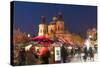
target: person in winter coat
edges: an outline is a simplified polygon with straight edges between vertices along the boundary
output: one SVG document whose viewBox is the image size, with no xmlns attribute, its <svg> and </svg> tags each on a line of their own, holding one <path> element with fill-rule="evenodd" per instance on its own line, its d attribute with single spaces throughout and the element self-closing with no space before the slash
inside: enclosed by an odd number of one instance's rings
<svg viewBox="0 0 100 67">
<path fill-rule="evenodd" d="M 61 48 L 61 57 L 64 64 L 66 61 L 66 59 L 68 55 L 67 51 L 64 46 L 64 44 Z"/>
<path fill-rule="evenodd" d="M 41 64 L 49 64 L 49 61 L 50 53 L 48 49 L 48 47 L 42 47 L 42 48 L 38 50 L 40 51 L 36 54 L 39 56 L 41 61 L 42 61 Z"/>
<path fill-rule="evenodd" d="M 25 53 L 25 49 L 24 48 L 21 48 L 20 52 L 19 50 L 19 65 L 25 65 L 26 57 Z"/>
</svg>

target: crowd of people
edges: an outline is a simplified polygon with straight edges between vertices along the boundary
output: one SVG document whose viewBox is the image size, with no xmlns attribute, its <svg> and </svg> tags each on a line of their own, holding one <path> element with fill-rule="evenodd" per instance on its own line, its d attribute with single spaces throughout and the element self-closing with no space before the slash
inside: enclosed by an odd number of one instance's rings
<svg viewBox="0 0 100 67">
<path fill-rule="evenodd" d="M 71 47 L 73 46 L 65 47 L 67 46 L 62 46 L 61 49 L 61 55 L 63 63 L 74 61 L 71 59 L 75 57 L 75 55 L 78 55 L 79 59 L 80 57 L 80 62 L 82 59 L 86 62 L 88 60 L 94 61 L 94 54 L 96 53 L 97 49 L 98 48 L 92 47 L 87 47 L 85 46 L 81 48 L 80 46 L 75 46 Z"/>
<path fill-rule="evenodd" d="M 81 47 L 78 45 L 73 45 L 75 46 L 63 44 L 64 45 L 60 46 L 61 50 L 60 48 L 61 58 L 61 60 L 59 61 L 55 61 L 54 58 L 55 58 L 54 54 L 55 56 L 54 51 L 52 56 L 51 51 L 49 48 L 51 47 L 42 47 L 39 49 L 35 50 L 35 46 L 32 45 L 30 49 L 29 50 L 25 50 L 25 47 L 21 48 L 18 53 L 18 61 L 17 65 L 29 65 L 40 64 L 44 64 L 59 63 L 66 63 L 71 62 L 73 57 L 76 55 L 78 55 L 80 57 L 80 61 L 82 57 L 84 61 L 87 61 L 87 59 L 93 60 L 94 62 L 94 53 L 95 53 L 97 49 L 94 45 L 94 47 L 89 47 L 83 46 L 85 47 Z M 50 62 L 51 59 L 53 62 Z M 53 59 L 52 57 L 53 55 Z"/>
</svg>

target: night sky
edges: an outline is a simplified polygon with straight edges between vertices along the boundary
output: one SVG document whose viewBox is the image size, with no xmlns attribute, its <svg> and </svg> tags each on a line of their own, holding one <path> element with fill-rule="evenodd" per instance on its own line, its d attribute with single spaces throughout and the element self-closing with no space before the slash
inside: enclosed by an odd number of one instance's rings
<svg viewBox="0 0 100 67">
<path fill-rule="evenodd" d="M 40 16 L 45 16 L 46 18 L 46 24 L 49 24 L 52 19 L 53 16 L 58 15 L 59 12 L 62 12 L 63 13 L 63 17 L 65 25 L 65 29 L 69 31 L 70 32 L 74 33 L 79 34 L 83 37 L 85 37 L 85 33 L 88 28 L 97 27 L 97 7 L 95 6 L 90 6 L 70 5 L 66 4 L 68 5 L 59 4 L 61 5 L 57 4 L 52 4 L 42 3 L 26 2 L 21 2 L 15 1 L 14 4 L 14 13 L 13 15 L 14 19 L 13 24 L 14 22 L 14 28 L 19 27 L 23 33 L 24 32 L 29 33 L 34 35 L 35 31 L 37 34 L 38 29 L 38 25 L 40 22 Z"/>
</svg>

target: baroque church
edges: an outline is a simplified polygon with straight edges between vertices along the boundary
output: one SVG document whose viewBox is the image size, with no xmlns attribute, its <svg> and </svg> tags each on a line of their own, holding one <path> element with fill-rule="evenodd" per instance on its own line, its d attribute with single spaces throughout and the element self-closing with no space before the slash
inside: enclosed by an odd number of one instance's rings
<svg viewBox="0 0 100 67">
<path fill-rule="evenodd" d="M 60 13 L 56 16 L 54 16 L 53 15 L 52 20 L 47 26 L 46 21 L 44 16 L 41 16 L 39 27 L 38 36 L 48 36 L 52 38 L 58 37 L 62 37 L 66 36 L 66 35 L 64 27 L 64 22 L 62 13 Z"/>
</svg>

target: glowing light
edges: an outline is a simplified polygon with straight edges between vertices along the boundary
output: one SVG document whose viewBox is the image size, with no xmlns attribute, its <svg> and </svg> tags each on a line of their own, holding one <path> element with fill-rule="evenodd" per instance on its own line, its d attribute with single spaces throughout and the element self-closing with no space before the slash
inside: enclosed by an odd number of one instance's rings
<svg viewBox="0 0 100 67">
<path fill-rule="evenodd" d="M 90 38 L 92 38 L 91 34 L 89 37 Z"/>
<path fill-rule="evenodd" d="M 31 37 L 31 35 L 29 34 L 26 36 Z"/>
<path fill-rule="evenodd" d="M 25 51 L 29 51 L 32 46 L 32 44 L 29 45 L 25 47 Z"/>
</svg>

